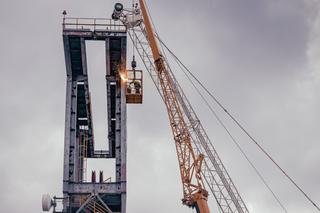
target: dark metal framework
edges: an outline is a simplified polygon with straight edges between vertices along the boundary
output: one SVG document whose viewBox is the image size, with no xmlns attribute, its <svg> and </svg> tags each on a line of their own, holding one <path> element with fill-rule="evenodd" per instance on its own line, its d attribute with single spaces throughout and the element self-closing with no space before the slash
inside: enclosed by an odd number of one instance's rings
<svg viewBox="0 0 320 213">
<path fill-rule="evenodd" d="M 99 212 L 103 212 L 126 213 L 126 95 L 126 85 L 121 80 L 119 76 L 119 72 L 126 69 L 126 28 L 120 22 L 106 19 L 88 19 L 64 18 L 63 23 L 63 39 L 66 65 L 67 77 L 65 124 L 64 165 L 63 182 L 63 208 L 62 212 L 66 213 L 83 212 L 92 212 L 94 208 Z M 90 96 L 87 67 L 85 42 L 88 40 L 101 41 L 105 41 L 106 59 L 106 72 L 108 136 L 109 150 L 95 150 Z M 87 158 L 115 158 L 116 178 L 114 182 L 96 181 L 89 182 L 85 181 L 85 162 Z"/>
</svg>

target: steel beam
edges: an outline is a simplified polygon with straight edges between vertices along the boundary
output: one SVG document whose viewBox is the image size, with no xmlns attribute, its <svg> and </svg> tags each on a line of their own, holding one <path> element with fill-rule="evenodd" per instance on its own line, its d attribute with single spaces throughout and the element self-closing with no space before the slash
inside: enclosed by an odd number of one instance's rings
<svg viewBox="0 0 320 213">
<path fill-rule="evenodd" d="M 97 30 L 90 28 L 68 28 L 68 26 L 64 26 L 63 31 L 63 37 L 67 77 L 66 90 L 65 130 L 64 155 L 63 190 L 64 197 L 63 206 L 63 213 L 73 213 L 78 211 L 81 206 L 82 197 L 92 194 L 100 195 L 101 202 L 106 204 L 114 212 L 126 213 L 126 109 L 125 84 L 121 82 L 119 75 L 119 70 L 126 70 L 126 31 L 121 28 L 123 30 L 112 30 L 114 26 L 109 26 L 104 30 Z M 109 150 L 94 150 L 94 142 L 93 127 L 87 65 L 86 47 L 85 42 L 89 40 L 105 41 L 106 65 L 106 88 L 108 123 L 109 134 L 105 142 L 109 142 Z M 80 134 L 87 134 L 86 140 L 87 146 L 87 154 L 86 158 L 115 158 L 115 182 L 101 183 L 84 182 L 83 171 L 83 162 L 85 157 L 81 155 L 80 144 Z"/>
</svg>

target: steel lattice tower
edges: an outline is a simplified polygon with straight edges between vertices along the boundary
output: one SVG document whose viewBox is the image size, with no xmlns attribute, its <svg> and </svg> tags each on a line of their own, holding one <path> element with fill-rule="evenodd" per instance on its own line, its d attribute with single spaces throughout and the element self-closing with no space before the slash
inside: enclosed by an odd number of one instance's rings
<svg viewBox="0 0 320 213">
<path fill-rule="evenodd" d="M 118 22 L 104 19 L 78 19 L 64 18 L 63 29 L 63 39 L 67 76 L 65 124 L 64 159 L 63 186 L 63 212 L 69 213 L 80 212 L 126 212 L 126 96 L 125 83 L 122 82 L 119 75 L 119 70 L 126 70 L 126 28 Z M 105 45 L 107 102 L 108 138 L 105 139 L 109 146 L 109 150 L 95 150 L 91 106 L 86 57 L 86 48 L 85 43 L 87 40 L 98 41 L 104 41 Z M 85 162 L 87 158 L 115 158 L 116 182 L 104 182 L 104 180 L 96 180 L 94 173 L 90 182 L 85 181 Z"/>
</svg>

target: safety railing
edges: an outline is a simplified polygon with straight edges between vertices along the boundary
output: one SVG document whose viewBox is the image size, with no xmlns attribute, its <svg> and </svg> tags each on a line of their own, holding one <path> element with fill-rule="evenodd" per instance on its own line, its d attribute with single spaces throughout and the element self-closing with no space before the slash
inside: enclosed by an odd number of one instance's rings
<svg viewBox="0 0 320 213">
<path fill-rule="evenodd" d="M 126 27 L 121 21 L 117 20 L 102 18 L 80 18 L 64 17 L 63 20 L 63 30 L 80 30 L 101 31 L 113 31 L 126 32 Z"/>
</svg>

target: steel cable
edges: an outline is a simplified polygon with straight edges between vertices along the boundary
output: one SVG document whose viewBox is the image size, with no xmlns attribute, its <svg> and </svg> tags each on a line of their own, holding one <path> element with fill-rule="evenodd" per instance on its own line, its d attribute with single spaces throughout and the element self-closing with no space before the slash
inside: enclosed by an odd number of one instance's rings
<svg viewBox="0 0 320 213">
<path fill-rule="evenodd" d="M 283 174 L 304 196 L 320 213 L 320 209 L 319 207 L 310 197 L 284 170 L 271 156 L 257 141 L 244 127 L 223 105 L 222 104 L 204 85 L 181 61 L 162 41 L 159 37 L 153 21 L 151 16 L 150 18 L 153 26 L 158 39 L 161 45 L 163 45 L 167 50 L 177 61 L 201 87 L 214 101 L 231 119 L 251 140 L 266 156 Z M 147 8 L 149 15 L 150 13 L 149 9 L 147 4 Z M 282 203 L 281 206 L 283 206 Z"/>
<path fill-rule="evenodd" d="M 208 101 L 204 96 L 199 89 L 195 84 L 190 77 L 183 68 L 179 62 L 175 59 L 176 62 L 181 70 L 185 75 L 188 79 L 189 81 L 195 89 L 198 94 L 212 113 L 218 122 L 223 128 L 227 133 L 233 142 L 239 150 L 258 176 L 266 187 L 270 192 L 276 201 L 283 210 L 283 211 L 287 213 L 288 212 L 280 200 L 276 195 L 260 172 L 249 158 L 245 152 L 241 147 L 239 143 L 231 133 L 230 131 L 223 122 L 213 108 Z M 157 35 L 161 45 L 163 43 L 159 38 L 159 36 Z"/>
<path fill-rule="evenodd" d="M 244 127 L 224 106 L 222 104 L 213 94 L 213 93 L 208 90 L 204 85 L 181 61 L 162 41 L 158 35 L 158 40 L 177 61 L 184 69 L 201 87 L 214 101 L 231 119 L 250 139 L 264 154 L 281 172 L 304 196 L 320 213 L 320 209 L 319 207 L 301 187 L 290 177 L 286 171 L 280 167 L 280 166 L 271 156 L 257 141 Z M 281 206 L 283 206 L 282 203 Z"/>
</svg>

